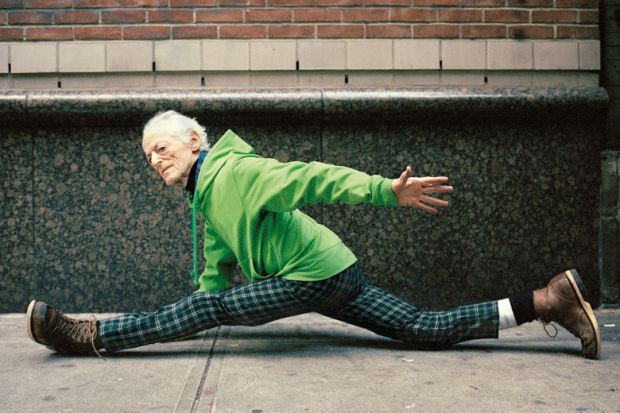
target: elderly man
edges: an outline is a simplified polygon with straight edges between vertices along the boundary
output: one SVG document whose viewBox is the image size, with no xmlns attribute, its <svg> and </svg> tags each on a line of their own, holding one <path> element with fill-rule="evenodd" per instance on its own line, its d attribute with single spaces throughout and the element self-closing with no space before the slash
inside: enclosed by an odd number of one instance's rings
<svg viewBox="0 0 620 413">
<path fill-rule="evenodd" d="M 596 319 L 589 304 L 585 287 L 575 269 L 554 276 L 545 288 L 514 295 L 506 299 L 465 306 L 442 312 L 425 312 L 366 281 L 355 256 L 334 233 L 299 210 L 305 204 L 318 202 L 417 207 L 433 215 L 449 203 L 434 196 L 452 192 L 447 177 L 413 178 L 409 165 L 397 180 L 369 175 L 352 169 L 320 163 L 280 162 L 258 156 L 252 148 L 229 129 L 211 149 L 208 144 L 205 129 L 194 120 L 169 110 L 153 117 L 144 128 L 142 146 L 147 159 L 168 185 L 179 185 L 187 190 L 193 213 L 194 257 L 194 275 L 198 290 L 190 296 L 151 313 L 133 313 L 102 320 L 77 320 L 68 317 L 44 302 L 33 300 L 27 309 L 27 329 L 33 340 L 63 354 L 95 354 L 100 348 L 111 352 L 179 338 L 220 325 L 258 325 L 281 318 L 313 311 L 362 327 L 391 338 L 427 347 L 442 347 L 467 340 L 498 337 L 498 330 L 535 320 L 559 323 L 581 340 L 583 356 L 596 359 L 600 352 L 600 336 Z M 196 270 L 196 239 L 195 216 L 197 211 L 203 215 L 205 268 L 199 277 Z M 237 264 L 250 283 L 230 287 L 231 272 Z"/>
</svg>

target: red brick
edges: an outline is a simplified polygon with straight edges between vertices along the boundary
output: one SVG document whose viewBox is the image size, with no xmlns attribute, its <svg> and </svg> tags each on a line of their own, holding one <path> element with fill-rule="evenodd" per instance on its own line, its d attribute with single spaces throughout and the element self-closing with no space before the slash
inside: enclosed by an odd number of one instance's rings
<svg viewBox="0 0 620 413">
<path fill-rule="evenodd" d="M 267 0 L 268 7 L 280 7 L 284 6 L 295 7 L 300 7 L 315 6 L 315 0 Z"/>
<path fill-rule="evenodd" d="M 390 24 L 380 24 L 376 25 L 368 25 L 366 28 L 366 38 L 412 38 L 412 28 L 410 25 Z"/>
<path fill-rule="evenodd" d="M 196 23 L 205 22 L 243 22 L 243 13 L 241 9 L 218 9 L 216 10 L 204 10 L 196 11 Z"/>
<path fill-rule="evenodd" d="M 506 26 L 502 25 L 463 25 L 461 28 L 463 38 L 507 38 L 507 31 Z"/>
<path fill-rule="evenodd" d="M 268 27 L 268 38 L 285 38 L 290 39 L 297 38 L 295 39 L 304 38 L 315 38 L 315 25 L 274 25 Z"/>
<path fill-rule="evenodd" d="M 293 21 L 298 22 L 337 22 L 341 21 L 341 11 L 332 9 L 317 8 L 315 9 L 302 9 L 294 10 Z"/>
<path fill-rule="evenodd" d="M 598 39 L 600 35 L 598 26 L 557 26 L 557 38 L 561 38 L 563 39 L 567 38 L 572 39 Z"/>
<path fill-rule="evenodd" d="M 105 10 L 101 12 L 101 19 L 102 23 L 146 23 L 146 13 L 141 10 Z"/>
<path fill-rule="evenodd" d="M 82 24 L 95 23 L 95 24 L 99 22 L 99 13 L 95 11 L 78 11 L 71 10 L 67 11 L 60 11 L 54 13 L 54 24 Z"/>
<path fill-rule="evenodd" d="M 0 28 L 0 41 L 23 40 L 24 38 L 24 29 L 22 28 Z"/>
<path fill-rule="evenodd" d="M 508 7 L 553 7 L 553 0 L 508 0 Z"/>
<path fill-rule="evenodd" d="M 594 9 L 598 9 L 599 4 L 599 0 L 556 0 L 556 8 L 573 8 Z"/>
<path fill-rule="evenodd" d="M 364 38 L 364 25 L 347 25 L 343 24 L 341 25 L 317 25 L 317 38 Z"/>
<path fill-rule="evenodd" d="M 355 9 L 347 9 L 343 10 L 343 22 L 388 22 L 388 9 L 357 8 Z"/>
<path fill-rule="evenodd" d="M 48 12 L 30 11 L 24 12 L 8 12 L 8 24 L 10 25 L 31 24 L 29 25 L 38 24 L 52 24 L 52 13 Z"/>
<path fill-rule="evenodd" d="M 523 26 L 510 26 L 508 29 L 508 37 L 515 39 L 552 39 L 554 36 L 554 30 L 553 26 L 522 25 Z"/>
<path fill-rule="evenodd" d="M 6 24 L 6 13 L 0 13 L 0 25 L 2 25 Z"/>
<path fill-rule="evenodd" d="M 288 9 L 270 9 L 266 10 L 256 9 L 250 9 L 245 11 L 245 16 L 246 22 L 292 22 L 292 11 Z"/>
<path fill-rule="evenodd" d="M 223 7 L 234 6 L 239 6 L 260 7 L 264 7 L 266 3 L 265 0 L 219 0 L 219 5 Z"/>
<path fill-rule="evenodd" d="M 426 7 L 443 6 L 459 6 L 460 4 L 460 0 L 413 0 L 413 6 L 422 6 Z"/>
<path fill-rule="evenodd" d="M 172 29 L 172 37 L 175 39 L 184 39 L 207 38 L 217 38 L 217 26 L 211 25 L 213 26 L 174 26 Z"/>
<path fill-rule="evenodd" d="M 168 7 L 168 0 L 118 0 L 121 7 Z"/>
<path fill-rule="evenodd" d="M 221 25 L 220 28 L 220 38 L 232 38 L 253 39 L 266 38 L 267 32 L 266 26 L 260 25 Z"/>
<path fill-rule="evenodd" d="M 124 26 L 123 29 L 123 39 L 128 40 L 151 39 L 170 39 L 170 26 Z"/>
<path fill-rule="evenodd" d="M 570 10 L 536 10 L 532 12 L 532 23 L 576 23 L 577 19 L 576 11 Z"/>
<path fill-rule="evenodd" d="M 162 10 L 148 10 L 148 19 L 149 23 L 193 23 L 194 17 L 194 12 L 191 10 L 173 10 L 166 9 Z"/>
<path fill-rule="evenodd" d="M 346 9 L 342 11 L 342 22 L 388 22 L 388 9 L 360 9 Z"/>
<path fill-rule="evenodd" d="M 20 9 L 24 7 L 24 0 L 3 0 L 1 8 L 3 9 L 18 8 Z"/>
<path fill-rule="evenodd" d="M 392 9 L 390 21 L 395 22 L 436 22 L 436 10 L 430 9 L 423 9 L 409 8 L 407 9 Z"/>
<path fill-rule="evenodd" d="M 363 4 L 363 0 L 316 0 L 317 7 L 318 6 L 362 6 Z"/>
<path fill-rule="evenodd" d="M 498 10 L 485 10 L 484 17 L 485 22 L 506 22 L 529 23 L 529 11 L 525 10 L 503 9 Z"/>
<path fill-rule="evenodd" d="M 72 8 L 73 4 L 73 0 L 24 0 L 24 8 L 40 8 L 44 9 L 55 8 Z"/>
<path fill-rule="evenodd" d="M 26 40 L 73 40 L 73 29 L 70 27 L 34 27 L 32 28 L 26 28 L 26 34 L 25 36 Z"/>
<path fill-rule="evenodd" d="M 580 11 L 579 14 L 579 20 L 578 18 L 579 23 L 592 24 L 598 24 L 599 22 L 599 12 L 597 11 Z"/>
<path fill-rule="evenodd" d="M 461 6 L 466 7 L 504 7 L 506 3 L 506 0 L 462 0 L 461 5 Z"/>
<path fill-rule="evenodd" d="M 74 8 L 99 8 L 120 7 L 120 0 L 74 0 Z"/>
<path fill-rule="evenodd" d="M 459 25 L 432 24 L 434 25 L 413 25 L 413 32 L 414 38 L 459 38 Z"/>
<path fill-rule="evenodd" d="M 78 26 L 74 28 L 75 40 L 118 40 L 122 39 L 122 30 L 120 26 Z"/>
<path fill-rule="evenodd" d="M 437 19 L 440 22 L 482 22 L 482 10 L 455 9 L 439 9 Z"/>
<path fill-rule="evenodd" d="M 170 7 L 212 7 L 217 6 L 218 0 L 170 0 Z"/>
<path fill-rule="evenodd" d="M 368 6 L 409 6 L 411 2 L 410 0 L 366 0 L 365 5 Z"/>
</svg>

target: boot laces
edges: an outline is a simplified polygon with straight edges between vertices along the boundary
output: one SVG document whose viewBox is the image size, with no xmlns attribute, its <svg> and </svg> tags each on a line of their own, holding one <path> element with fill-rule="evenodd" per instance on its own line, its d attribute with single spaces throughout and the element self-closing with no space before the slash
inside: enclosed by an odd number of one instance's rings
<svg viewBox="0 0 620 413">
<path fill-rule="evenodd" d="M 558 330 L 556 326 L 550 322 L 538 319 L 540 320 L 537 321 L 540 321 L 545 331 L 549 337 L 553 338 L 557 337 L 558 333 Z M 553 328 L 554 331 L 552 335 L 547 328 L 549 326 L 553 327 Z"/>
<path fill-rule="evenodd" d="M 75 342 L 85 344 L 90 342 L 93 350 L 99 357 L 105 360 L 98 351 L 95 345 L 95 341 L 97 337 L 97 321 L 94 315 L 92 315 L 90 320 L 75 320 L 62 315 L 59 318 L 59 324 L 54 329 L 67 336 Z"/>
</svg>

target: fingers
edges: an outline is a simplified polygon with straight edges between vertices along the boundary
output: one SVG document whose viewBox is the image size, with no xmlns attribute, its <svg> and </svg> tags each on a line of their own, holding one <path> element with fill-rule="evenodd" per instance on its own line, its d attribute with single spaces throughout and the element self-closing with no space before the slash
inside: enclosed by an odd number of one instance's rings
<svg viewBox="0 0 620 413">
<path fill-rule="evenodd" d="M 403 171 L 398 180 L 397 187 L 400 189 L 405 187 L 412 173 L 412 169 L 411 166 L 407 166 L 405 170 Z"/>
<path fill-rule="evenodd" d="M 446 186 L 448 182 L 449 178 L 444 176 L 440 176 L 442 177 L 416 177 L 412 179 L 415 179 L 421 183 L 423 187 Z"/>
<path fill-rule="evenodd" d="M 433 185 L 429 186 L 423 186 L 422 188 L 422 192 L 425 193 L 449 193 L 453 192 L 453 188 L 452 186 L 444 185 Z"/>
<path fill-rule="evenodd" d="M 449 178 L 446 176 L 436 176 L 416 178 L 411 178 L 412 172 L 411 166 L 407 166 L 405 170 L 400 176 L 397 181 L 397 186 L 399 190 L 406 188 L 412 191 L 407 198 L 401 205 L 405 205 L 414 206 L 428 213 L 435 215 L 439 212 L 437 207 L 445 207 L 449 206 L 449 202 L 425 194 L 432 194 L 449 193 L 453 192 L 453 187 L 447 184 Z"/>
<path fill-rule="evenodd" d="M 405 185 L 408 180 L 411 176 L 412 174 L 412 170 L 411 166 L 408 165 L 401 175 L 400 179 L 403 185 Z"/>
<path fill-rule="evenodd" d="M 416 207 L 417 207 L 428 213 L 433 214 L 433 215 L 438 214 L 438 210 L 437 209 L 424 204 L 416 200 L 413 202 Z"/>
<path fill-rule="evenodd" d="M 449 206 L 449 202 L 447 201 L 431 197 L 425 195 L 421 195 L 419 199 L 424 202 L 428 204 L 436 205 L 438 206 L 445 207 Z"/>
</svg>

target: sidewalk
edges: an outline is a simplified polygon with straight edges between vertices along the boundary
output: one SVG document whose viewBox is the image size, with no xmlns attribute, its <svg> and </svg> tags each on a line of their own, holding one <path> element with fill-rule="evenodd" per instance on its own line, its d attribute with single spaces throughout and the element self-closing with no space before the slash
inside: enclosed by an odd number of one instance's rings
<svg viewBox="0 0 620 413">
<path fill-rule="evenodd" d="M 314 314 L 293 317 L 258 327 L 223 327 L 186 341 L 158 344 L 107 356 L 105 361 L 96 357 L 62 357 L 31 341 L 26 333 L 24 316 L 20 314 L 0 315 L 0 412 L 246 412 L 250 413 L 295 412 L 620 412 L 620 310 L 597 311 L 603 339 L 601 360 L 587 360 L 581 357 L 579 341 L 560 328 L 557 338 L 550 339 L 538 322 L 501 332 L 501 340 L 481 340 L 462 344 L 445 351 L 412 351 L 407 346 L 358 328 Z"/>
</svg>

